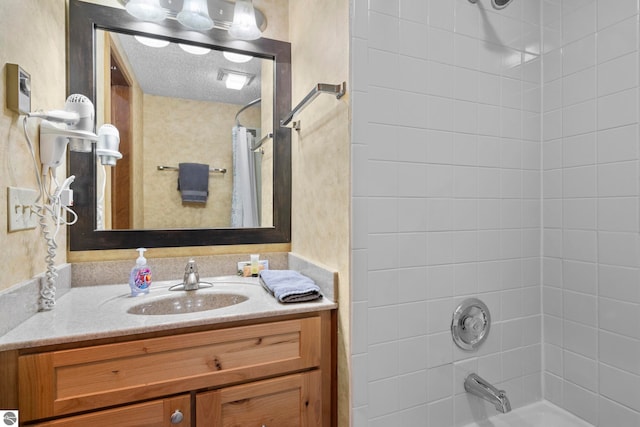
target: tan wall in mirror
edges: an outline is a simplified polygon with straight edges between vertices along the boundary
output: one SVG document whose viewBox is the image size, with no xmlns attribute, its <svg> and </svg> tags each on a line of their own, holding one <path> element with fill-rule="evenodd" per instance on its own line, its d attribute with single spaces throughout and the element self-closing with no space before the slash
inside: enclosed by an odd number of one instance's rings
<svg viewBox="0 0 640 427">
<path fill-rule="evenodd" d="M 44 261 L 46 246 L 39 229 L 35 229 L 9 233 L 7 226 L 7 186 L 37 189 L 33 163 L 22 128 L 23 117 L 7 109 L 5 99 L 6 63 L 16 63 L 31 75 L 32 83 L 32 110 L 62 109 L 66 100 L 65 11 L 65 0 L 1 0 L 0 6 L 0 197 L 0 291 L 45 271 L 46 265 Z M 66 238 L 63 226 L 57 238 L 59 248 L 55 260 L 56 264 L 64 263 L 66 259 Z M 38 149 L 38 120 L 30 119 L 28 129 L 36 149 Z M 58 179 L 64 179 L 66 166 L 59 166 Z"/>
<path fill-rule="evenodd" d="M 347 94 L 338 101 L 334 96 L 322 94 L 297 117 L 301 122 L 301 131 L 293 131 L 292 152 L 293 181 L 292 232 L 292 248 L 294 252 L 338 271 L 339 275 L 338 388 L 338 421 L 341 426 L 349 426 L 349 398 L 350 287 L 349 283 L 350 271 L 350 135 L 349 98 Z M 349 79 L 349 0 L 296 0 L 290 2 L 290 33 L 292 52 L 293 105 L 297 104 L 317 83 L 340 83 Z"/>
<path fill-rule="evenodd" d="M 144 200 L 145 208 L 143 225 L 145 229 L 160 228 L 191 228 L 196 227 L 211 228 L 230 227 L 231 197 L 233 179 L 232 138 L 232 129 L 235 123 L 235 115 L 242 106 L 237 105 L 144 95 Z M 157 165 L 177 167 L 179 163 L 186 162 L 208 164 L 210 168 L 227 168 L 227 174 L 211 173 L 209 177 L 209 196 L 206 204 L 193 203 L 183 204 L 177 186 L 178 171 L 157 171 Z M 259 105 L 243 111 L 240 122 L 247 128 L 259 128 L 261 121 Z"/>
<path fill-rule="evenodd" d="M 129 175 L 133 178 L 131 197 L 134 199 L 144 199 L 144 156 L 142 155 L 144 147 L 140 144 L 135 144 L 135 141 L 142 141 L 144 134 L 143 118 L 144 104 L 144 93 L 139 85 L 136 81 L 133 87 L 132 101 L 132 139 L 133 143 L 131 148 L 133 155 L 132 170 Z M 131 212 L 132 217 L 132 224 L 134 228 L 143 228 L 142 219 L 144 216 L 144 204 L 133 204 L 133 208 Z"/>
</svg>

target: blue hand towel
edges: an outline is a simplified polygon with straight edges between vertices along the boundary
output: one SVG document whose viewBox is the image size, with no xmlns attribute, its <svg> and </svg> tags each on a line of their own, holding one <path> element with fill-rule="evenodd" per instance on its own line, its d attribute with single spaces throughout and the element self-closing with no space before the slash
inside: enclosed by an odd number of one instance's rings
<svg viewBox="0 0 640 427">
<path fill-rule="evenodd" d="M 182 202 L 193 203 L 206 203 L 208 195 L 209 173 L 209 165 L 196 163 L 179 163 L 178 190 L 181 192 Z"/>
<path fill-rule="evenodd" d="M 269 293 L 270 292 L 281 303 L 310 301 L 322 298 L 320 288 L 315 284 L 313 280 L 293 270 L 264 270 L 260 272 L 261 283 Z"/>
</svg>

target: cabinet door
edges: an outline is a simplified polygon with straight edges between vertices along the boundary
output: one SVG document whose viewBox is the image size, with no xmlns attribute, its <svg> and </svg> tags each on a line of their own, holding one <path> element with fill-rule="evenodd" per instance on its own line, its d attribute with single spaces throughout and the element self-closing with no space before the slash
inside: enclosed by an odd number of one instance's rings
<svg viewBox="0 0 640 427">
<path fill-rule="evenodd" d="M 293 375 L 236 386 L 198 394 L 196 398 L 196 423 L 198 427 L 313 427 L 322 426 L 321 378 L 319 370 L 306 373 Z"/>
<path fill-rule="evenodd" d="M 115 426 L 122 427 L 187 427 L 191 426 L 190 417 L 190 399 L 189 395 L 182 396 L 138 404 L 76 416 L 66 418 L 33 425 L 35 427 L 111 427 Z"/>
</svg>

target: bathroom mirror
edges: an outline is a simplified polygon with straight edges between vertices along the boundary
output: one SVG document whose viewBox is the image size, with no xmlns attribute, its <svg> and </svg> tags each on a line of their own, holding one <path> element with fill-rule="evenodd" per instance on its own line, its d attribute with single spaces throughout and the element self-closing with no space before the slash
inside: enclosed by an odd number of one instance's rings
<svg viewBox="0 0 640 427">
<path fill-rule="evenodd" d="M 99 75 L 107 60 L 98 45 L 102 46 L 106 34 L 116 45 L 121 44 L 119 37 L 142 36 L 209 49 L 217 54 L 221 51 L 250 55 L 262 63 L 261 69 L 269 70 L 267 81 L 273 99 L 263 99 L 259 108 L 266 109 L 268 119 L 264 121 L 265 113 L 259 129 L 261 133 L 273 132 L 273 138 L 265 143 L 272 154 L 265 182 L 270 188 L 262 204 L 268 209 L 261 227 L 255 226 L 234 228 L 224 223 L 220 225 L 203 225 L 205 221 L 177 225 L 170 223 L 163 225 L 149 221 L 150 227 L 136 228 L 135 224 L 127 228 L 117 226 L 105 231 L 104 219 L 97 214 L 101 201 L 102 173 L 100 164 L 95 159 L 95 153 L 70 153 L 69 164 L 70 174 L 77 176 L 74 185 L 74 209 L 78 215 L 78 222 L 69 228 L 69 250 L 120 249 L 124 248 L 246 244 L 290 242 L 291 194 L 290 129 L 279 127 L 279 118 L 285 116 L 291 108 L 290 43 L 262 38 L 252 42 L 232 40 L 225 30 L 215 29 L 202 32 L 189 31 L 170 18 L 160 23 L 141 22 L 132 17 L 123 9 L 113 8 L 71 0 L 69 4 L 68 45 L 68 94 L 79 93 L 87 95 L 97 107 L 98 115 L 112 119 L 105 107 L 105 98 L 99 87 L 105 85 Z M 173 182 L 166 191 L 176 195 L 177 171 L 156 171 L 168 182 Z M 131 175 L 143 176 L 139 164 L 145 161 L 139 159 L 131 162 L 129 169 Z M 181 210 L 171 213 L 160 204 L 150 210 L 162 215 L 181 215 Z M 148 174 L 142 178 L 154 186 L 161 181 Z M 214 175 L 210 182 L 210 195 L 216 187 Z M 210 167 L 232 169 L 226 164 L 219 165 L 212 163 Z M 180 159 L 174 159 L 175 165 L 151 165 L 176 167 Z M 187 161 L 201 158 L 191 156 Z M 170 179 L 165 178 L 171 173 L 175 175 Z M 132 136 L 132 144 L 136 144 L 136 138 Z M 226 176 L 222 179 L 231 180 L 232 176 Z M 183 209 L 195 209 L 192 205 Z M 187 121 L 185 129 L 191 126 Z M 244 121 L 241 113 L 239 120 Z"/>
<path fill-rule="evenodd" d="M 98 29 L 96 33 L 96 126 L 108 123 L 115 125 L 120 133 L 120 148 L 124 158 L 113 167 L 98 165 L 97 208 L 97 230 L 130 229 L 209 228 L 236 227 L 272 227 L 273 175 L 271 134 L 273 110 L 273 59 L 247 57 L 245 62 L 234 62 L 228 58 L 228 52 L 170 42 L 160 39 L 136 36 Z M 182 194 L 178 189 L 179 163 L 203 163 L 211 171 L 199 182 L 209 193 L 198 203 L 183 203 Z M 260 148 L 252 151 L 242 150 L 239 143 L 255 147 L 262 142 Z M 235 86 L 233 78 L 246 78 Z M 238 132 L 237 124 L 244 128 L 244 133 Z"/>
</svg>

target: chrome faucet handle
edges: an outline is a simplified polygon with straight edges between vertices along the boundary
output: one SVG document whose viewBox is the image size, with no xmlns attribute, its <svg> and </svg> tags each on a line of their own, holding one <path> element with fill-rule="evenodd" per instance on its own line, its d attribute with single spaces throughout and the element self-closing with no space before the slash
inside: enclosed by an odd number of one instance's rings
<svg viewBox="0 0 640 427">
<path fill-rule="evenodd" d="M 194 259 L 190 259 L 185 267 L 185 271 L 183 279 L 184 289 L 189 290 L 197 289 L 199 286 L 199 275 L 196 263 Z"/>
</svg>

